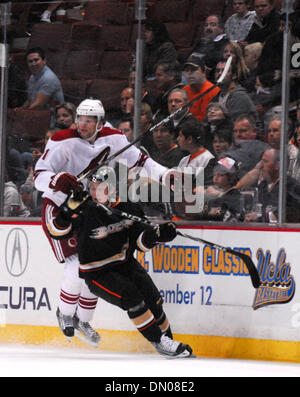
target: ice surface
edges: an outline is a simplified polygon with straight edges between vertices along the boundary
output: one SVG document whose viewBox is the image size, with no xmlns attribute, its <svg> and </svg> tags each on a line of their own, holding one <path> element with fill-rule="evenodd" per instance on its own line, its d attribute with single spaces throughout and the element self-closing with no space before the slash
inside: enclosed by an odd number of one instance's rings
<svg viewBox="0 0 300 397">
<path fill-rule="evenodd" d="M 86 349 L 74 348 L 61 348 L 21 345 L 0 344 L 0 359 L 1 377 L 122 377 L 243 377 L 300 377 L 300 364 L 230 359 L 201 358 L 169 360 L 156 354 L 138 354 L 109 352 L 91 348 Z"/>
</svg>

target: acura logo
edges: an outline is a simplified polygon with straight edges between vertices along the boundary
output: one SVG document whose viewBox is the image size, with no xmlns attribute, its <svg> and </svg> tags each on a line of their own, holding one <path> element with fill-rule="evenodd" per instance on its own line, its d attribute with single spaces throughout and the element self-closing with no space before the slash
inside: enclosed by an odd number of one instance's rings
<svg viewBox="0 0 300 397">
<path fill-rule="evenodd" d="M 23 274 L 26 269 L 28 262 L 28 255 L 29 251 L 28 246 L 28 241 L 26 233 L 20 228 L 13 228 L 9 233 L 6 240 L 5 252 L 5 256 L 6 266 L 9 273 L 13 276 L 17 277 Z"/>
</svg>

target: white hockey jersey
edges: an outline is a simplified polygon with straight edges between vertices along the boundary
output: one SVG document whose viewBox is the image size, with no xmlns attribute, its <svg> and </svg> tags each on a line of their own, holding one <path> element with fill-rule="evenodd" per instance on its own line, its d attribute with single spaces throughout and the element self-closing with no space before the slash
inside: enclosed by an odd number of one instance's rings
<svg viewBox="0 0 300 397">
<path fill-rule="evenodd" d="M 129 143 L 123 133 L 119 130 L 104 126 L 98 134 L 94 143 L 92 144 L 80 137 L 76 129 L 69 129 L 56 132 L 48 141 L 43 154 L 36 164 L 34 174 L 35 186 L 37 190 L 44 192 L 42 197 L 51 199 L 56 205 L 60 206 L 65 200 L 67 196 L 61 192 L 55 192 L 49 186 L 52 176 L 60 172 L 66 172 L 76 176 L 87 167 L 94 158 L 107 147 L 110 146 L 110 155 L 114 154 L 124 147 Z M 109 163 L 109 167 L 114 167 L 116 161 L 125 161 L 129 168 L 133 167 L 138 164 L 142 154 L 137 147 L 131 146 Z M 151 159 L 148 156 L 143 164 L 144 169 L 152 179 L 157 180 L 168 170 Z"/>
<path fill-rule="evenodd" d="M 210 151 L 205 148 L 203 148 L 198 152 L 192 155 L 185 156 L 179 163 L 177 168 L 182 170 L 186 167 L 191 167 L 193 173 L 197 173 L 199 168 L 200 167 L 205 168 L 208 164 L 210 160 L 214 158 L 214 156 Z"/>
</svg>

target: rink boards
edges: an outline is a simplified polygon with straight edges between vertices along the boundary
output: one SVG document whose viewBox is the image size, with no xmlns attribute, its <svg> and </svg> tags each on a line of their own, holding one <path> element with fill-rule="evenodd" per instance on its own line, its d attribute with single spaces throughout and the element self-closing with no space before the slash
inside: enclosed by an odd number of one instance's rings
<svg viewBox="0 0 300 397">
<path fill-rule="evenodd" d="M 300 298 L 296 283 L 300 279 L 299 256 L 299 231 L 295 229 L 250 229 L 238 227 L 199 227 L 183 227 L 182 231 L 209 241 L 244 252 L 251 256 L 260 273 L 263 284 L 257 289 L 253 288 L 247 269 L 239 258 L 180 236 L 170 243 L 160 244 L 144 255 L 138 254 L 137 258 L 153 278 L 164 299 L 164 306 L 176 338 L 191 344 L 197 356 L 222 357 L 300 362 L 299 340 L 300 324 Z M 0 222 L 0 254 L 0 343 L 19 343 L 74 346 L 84 346 L 80 341 L 67 342 L 57 327 L 55 312 L 57 307 L 64 265 L 57 263 L 39 222 Z M 133 327 L 126 314 L 119 309 L 99 300 L 92 324 L 102 334 L 101 349 L 129 352 L 151 352 L 152 348 Z"/>
</svg>

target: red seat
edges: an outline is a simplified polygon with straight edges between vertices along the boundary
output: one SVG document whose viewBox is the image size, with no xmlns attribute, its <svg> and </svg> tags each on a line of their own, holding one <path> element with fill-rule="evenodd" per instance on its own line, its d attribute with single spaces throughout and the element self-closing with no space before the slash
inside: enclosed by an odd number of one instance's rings
<svg viewBox="0 0 300 397">
<path fill-rule="evenodd" d="M 218 14 L 222 16 L 225 9 L 225 5 L 224 0 L 194 0 L 194 2 L 192 10 L 192 21 L 195 22 L 203 20 L 209 15 L 212 14 Z"/>
<path fill-rule="evenodd" d="M 96 79 L 92 80 L 87 90 L 87 97 L 91 97 L 96 99 L 100 99 L 102 102 L 106 112 L 114 111 L 120 108 L 120 97 L 122 89 L 127 86 L 127 79 Z"/>
<path fill-rule="evenodd" d="M 101 38 L 99 42 L 101 48 L 105 48 L 105 50 L 124 51 L 128 50 L 130 41 L 132 26 L 130 25 L 103 25 L 101 33 Z"/>
<path fill-rule="evenodd" d="M 97 76 L 99 78 L 127 79 L 128 78 L 130 66 L 132 65 L 133 59 L 132 53 L 129 51 L 104 51 L 101 59 L 100 70 Z"/>
<path fill-rule="evenodd" d="M 50 49 L 48 49 L 46 54 L 47 64 L 51 69 L 57 76 L 59 78 L 63 77 L 64 71 L 64 66 L 67 58 L 68 52 L 68 50 L 61 50 L 58 46 L 57 50 L 54 51 Z"/>
<path fill-rule="evenodd" d="M 174 43 L 176 48 L 182 48 L 191 47 L 193 43 L 196 29 L 194 24 L 187 22 L 181 22 L 173 23 L 175 22 L 170 22 L 165 24 L 170 36 Z"/>
<path fill-rule="evenodd" d="M 87 93 L 88 87 L 91 81 L 89 80 L 72 80 L 66 79 L 68 80 L 61 80 L 61 83 L 63 90 L 65 102 L 70 102 L 76 105 L 77 105 L 83 100 L 87 97 Z"/>
<path fill-rule="evenodd" d="M 50 128 L 51 110 L 35 110 L 19 109 L 15 110 L 11 109 L 8 109 L 7 116 L 7 125 L 9 126 L 10 132 L 16 135 L 28 140 L 33 141 L 44 138 L 45 132 Z"/>
<path fill-rule="evenodd" d="M 96 50 L 99 46 L 99 42 L 101 38 L 101 34 L 102 26 L 98 24 L 78 23 L 73 23 L 72 26 L 71 38 L 71 42 L 69 48 L 72 50 Z"/>
<path fill-rule="evenodd" d="M 49 49 L 53 50 L 62 49 L 68 49 L 71 41 L 72 24 L 53 24 L 43 23 L 41 24 L 35 24 L 33 27 L 31 37 L 28 44 L 28 48 L 36 47 L 37 46 L 42 47 L 46 51 Z"/>
<path fill-rule="evenodd" d="M 69 52 L 64 65 L 63 79 L 71 79 L 78 80 L 85 79 L 83 80 L 96 78 L 97 73 L 98 71 L 101 54 L 99 51 L 89 50 L 81 50 L 77 51 L 69 51 Z"/>
<path fill-rule="evenodd" d="M 180 21 L 184 21 L 187 19 L 188 13 L 190 6 L 189 0 L 166 0 L 164 1 L 157 1 L 155 4 L 155 8 L 153 12 L 154 14 L 154 18 L 159 20 L 163 22 Z"/>
<path fill-rule="evenodd" d="M 117 2 L 105 1 L 97 1 L 95 2 L 88 2 L 86 6 L 85 13 L 84 21 L 102 24 L 109 24 L 109 23 L 121 25 L 125 25 L 132 21 L 133 10 L 128 3 Z"/>
</svg>

